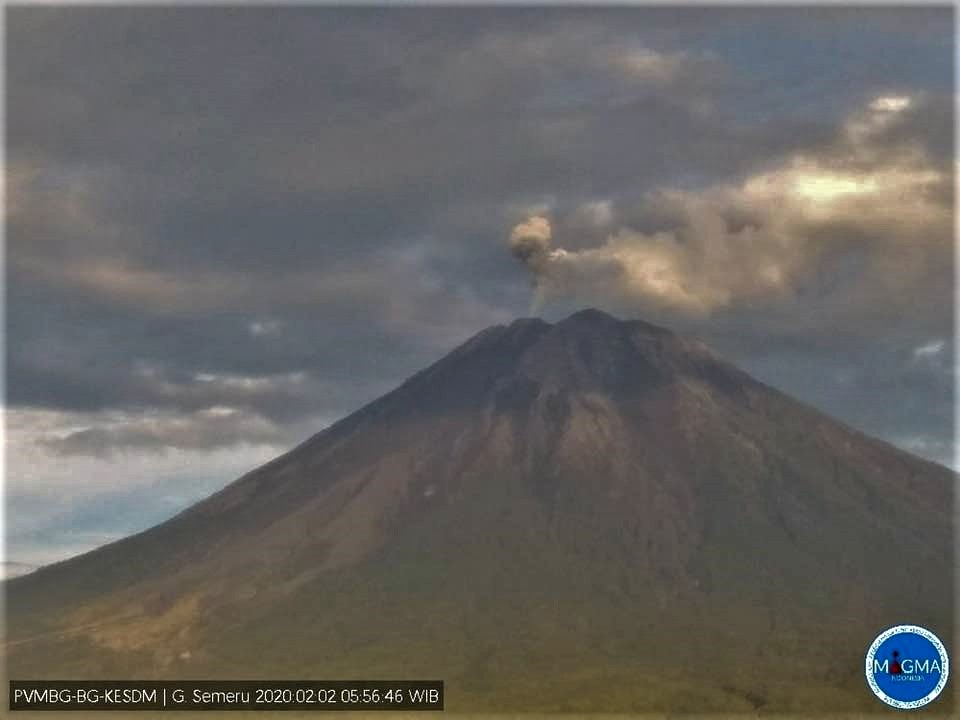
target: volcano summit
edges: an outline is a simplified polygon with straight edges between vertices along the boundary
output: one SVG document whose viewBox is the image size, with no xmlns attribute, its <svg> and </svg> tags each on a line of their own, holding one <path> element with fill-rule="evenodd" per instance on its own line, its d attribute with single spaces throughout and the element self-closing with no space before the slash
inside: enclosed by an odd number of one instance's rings
<svg viewBox="0 0 960 720">
<path fill-rule="evenodd" d="M 877 709 L 862 677 L 864 651 L 881 629 L 902 622 L 921 624 L 947 639 L 953 631 L 953 472 L 864 435 L 751 378 L 701 345 L 649 324 L 585 310 L 553 325 L 532 318 L 486 329 L 396 389 L 156 528 L 6 583 L 10 678 L 444 678 L 448 709 L 623 711 L 859 711 Z"/>
</svg>

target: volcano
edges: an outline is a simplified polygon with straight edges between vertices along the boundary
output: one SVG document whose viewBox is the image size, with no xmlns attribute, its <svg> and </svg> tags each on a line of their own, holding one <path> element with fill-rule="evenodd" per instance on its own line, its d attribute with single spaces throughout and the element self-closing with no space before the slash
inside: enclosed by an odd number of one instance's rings
<svg viewBox="0 0 960 720">
<path fill-rule="evenodd" d="M 8 672 L 11 678 L 347 678 L 444 679 L 447 709 L 498 711 L 870 711 L 878 707 L 863 681 L 863 656 L 874 635 L 896 623 L 920 623 L 946 640 L 953 636 L 953 473 L 842 424 L 748 376 L 703 345 L 653 325 L 587 309 L 555 324 L 529 318 L 486 329 L 391 392 L 157 527 L 6 583 Z"/>
</svg>

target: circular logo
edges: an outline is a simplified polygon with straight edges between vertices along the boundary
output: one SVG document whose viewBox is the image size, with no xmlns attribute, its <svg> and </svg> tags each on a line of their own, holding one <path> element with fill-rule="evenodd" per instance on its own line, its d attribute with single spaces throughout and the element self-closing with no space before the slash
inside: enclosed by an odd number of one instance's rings
<svg viewBox="0 0 960 720">
<path fill-rule="evenodd" d="M 925 706 L 939 696 L 946 684 L 949 672 L 949 664 L 946 650 L 939 638 L 927 629 L 914 625 L 899 625 L 887 629 L 877 636 L 867 651 L 865 669 L 867 681 L 873 693 L 886 704 L 899 709 L 915 709 Z"/>
</svg>

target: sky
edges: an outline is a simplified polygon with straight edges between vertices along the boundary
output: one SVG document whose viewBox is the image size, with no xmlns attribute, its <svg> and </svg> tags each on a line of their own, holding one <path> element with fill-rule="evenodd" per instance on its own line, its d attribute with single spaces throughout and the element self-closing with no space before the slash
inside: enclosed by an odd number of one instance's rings
<svg viewBox="0 0 960 720">
<path fill-rule="evenodd" d="M 6 27 L 6 549 L 9 560 L 37 565 L 62 559 L 159 522 L 382 394 L 483 328 L 531 314 L 555 320 L 581 307 L 597 307 L 625 318 L 641 318 L 701 339 L 756 376 L 866 432 L 946 465 L 953 459 L 953 106 L 953 19 L 951 8 L 473 9 L 413 8 L 128 8 L 8 7 Z"/>
</svg>

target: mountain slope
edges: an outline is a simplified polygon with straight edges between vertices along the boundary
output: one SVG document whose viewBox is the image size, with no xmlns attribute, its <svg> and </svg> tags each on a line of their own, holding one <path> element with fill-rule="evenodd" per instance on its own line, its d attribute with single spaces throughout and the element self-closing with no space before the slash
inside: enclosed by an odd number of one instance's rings
<svg viewBox="0 0 960 720">
<path fill-rule="evenodd" d="M 746 710 L 875 709 L 861 677 L 862 653 L 878 630 L 898 622 L 924 623 L 943 637 L 952 636 L 952 473 L 867 437 L 752 379 L 705 348 L 651 325 L 585 310 L 555 325 L 532 319 L 487 329 L 395 390 L 155 529 L 8 583 L 8 659 L 12 677 L 439 677 L 448 681 L 448 707 L 511 710 Z"/>
</svg>

